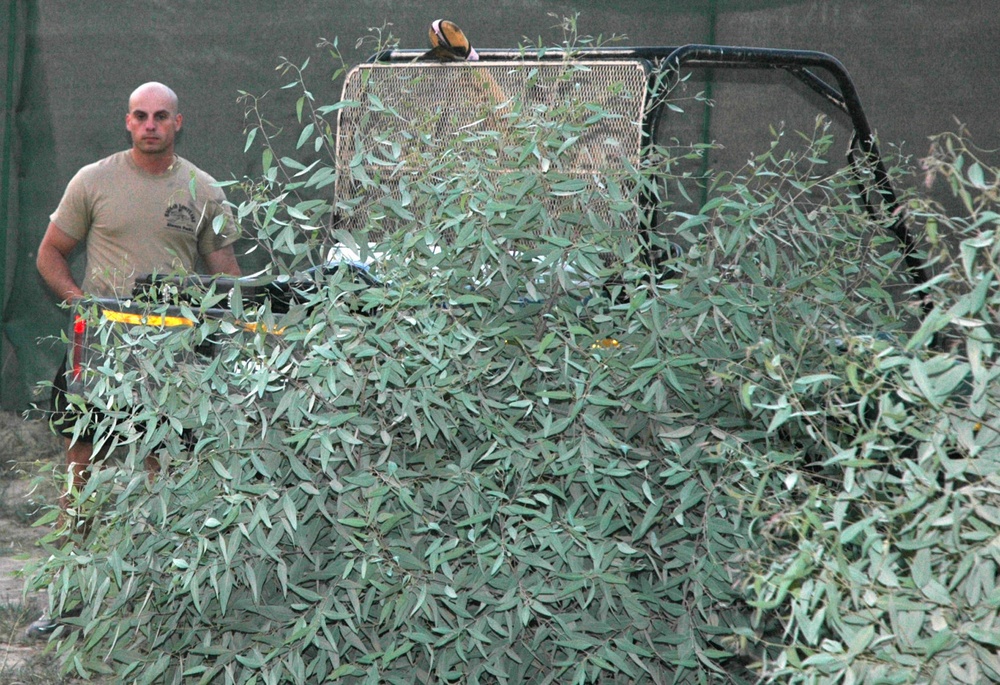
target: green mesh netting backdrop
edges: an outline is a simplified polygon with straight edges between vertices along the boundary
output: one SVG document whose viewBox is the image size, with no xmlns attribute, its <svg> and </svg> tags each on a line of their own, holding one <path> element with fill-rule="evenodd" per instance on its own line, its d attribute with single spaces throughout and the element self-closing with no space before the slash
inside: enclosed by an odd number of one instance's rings
<svg viewBox="0 0 1000 685">
<path fill-rule="evenodd" d="M 126 146 L 124 119 L 127 96 L 136 85 L 149 80 L 164 81 L 178 92 L 186 122 L 178 151 L 222 180 L 255 172 L 257 155 L 243 155 L 243 110 L 237 99 L 239 89 L 257 94 L 274 90 L 275 110 L 292 115 L 292 105 L 281 108 L 281 80 L 274 70 L 280 55 L 298 62 L 315 55 L 318 39 L 339 37 L 342 50 L 355 63 L 366 58 L 371 46 L 355 49 L 355 41 L 373 27 L 387 27 L 404 47 L 423 48 L 430 20 L 449 17 L 464 28 L 475 46 L 512 48 L 525 41 L 561 42 L 560 18 L 579 14 L 579 32 L 591 35 L 625 34 L 623 45 L 673 45 L 711 43 L 819 50 L 836 55 L 852 73 L 884 150 L 898 143 L 906 154 L 919 156 L 926 152 L 928 135 L 955 127 L 955 118 L 967 123 L 983 147 L 1000 147 L 995 111 L 1000 99 L 1000 81 L 995 76 L 996 46 L 1000 41 L 1000 16 L 990 0 L 742 0 L 493 0 L 489 3 L 371 0 L 278 3 L 246 0 L 206 3 L 189 0 L 157 0 L 139 5 L 72 0 L 6 0 L 0 21 L 0 227 L 2 315 L 0 322 L 0 406 L 19 410 L 46 399 L 34 385 L 52 376 L 62 350 L 56 339 L 67 317 L 46 292 L 34 268 L 35 250 L 67 181 L 79 167 Z M 668 134 L 690 142 L 715 140 L 726 146 L 713 156 L 712 163 L 738 165 L 768 141 L 770 125 L 809 128 L 817 110 L 809 95 L 760 73 L 707 74 L 697 75 L 698 87 L 719 104 L 708 111 L 696 105 L 667 125 Z M 334 100 L 339 86 L 313 75 L 320 99 Z"/>
</svg>

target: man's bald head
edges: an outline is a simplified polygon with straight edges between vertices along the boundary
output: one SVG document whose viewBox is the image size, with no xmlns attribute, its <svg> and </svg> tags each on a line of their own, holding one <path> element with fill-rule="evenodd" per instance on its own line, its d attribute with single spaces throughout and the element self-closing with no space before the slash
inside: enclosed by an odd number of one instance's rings
<svg viewBox="0 0 1000 685">
<path fill-rule="evenodd" d="M 148 82 L 141 85 L 132 92 L 129 99 L 129 111 L 132 111 L 136 102 L 151 96 L 165 102 L 169 102 L 171 106 L 171 113 L 176 114 L 178 110 L 178 98 L 175 92 L 167 86 L 158 82 Z"/>
</svg>

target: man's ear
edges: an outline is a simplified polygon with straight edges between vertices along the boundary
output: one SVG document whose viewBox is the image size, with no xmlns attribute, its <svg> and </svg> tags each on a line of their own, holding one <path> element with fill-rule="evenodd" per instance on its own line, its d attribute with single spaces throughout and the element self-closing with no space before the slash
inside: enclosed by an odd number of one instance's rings
<svg viewBox="0 0 1000 685">
<path fill-rule="evenodd" d="M 182 126 L 183 118 L 182 114 L 178 113 L 175 118 L 176 125 L 175 129 L 178 131 L 180 130 Z"/>
</svg>

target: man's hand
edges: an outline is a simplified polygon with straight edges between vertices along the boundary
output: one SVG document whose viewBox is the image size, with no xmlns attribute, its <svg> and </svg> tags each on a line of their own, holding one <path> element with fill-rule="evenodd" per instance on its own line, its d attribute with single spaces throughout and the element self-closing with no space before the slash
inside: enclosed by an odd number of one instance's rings
<svg viewBox="0 0 1000 685">
<path fill-rule="evenodd" d="M 223 274 L 237 277 L 241 275 L 241 271 L 235 255 L 233 245 L 229 245 L 204 256 L 205 264 L 210 272 L 214 274 Z"/>
</svg>

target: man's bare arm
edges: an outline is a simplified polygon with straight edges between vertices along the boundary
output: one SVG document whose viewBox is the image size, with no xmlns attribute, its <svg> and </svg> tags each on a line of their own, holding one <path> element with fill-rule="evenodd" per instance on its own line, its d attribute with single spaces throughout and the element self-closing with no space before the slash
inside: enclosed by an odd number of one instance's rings
<svg viewBox="0 0 1000 685">
<path fill-rule="evenodd" d="M 241 272 L 232 244 L 203 256 L 205 263 L 210 273 L 217 274 L 224 274 L 234 276 L 240 276 Z"/>
<path fill-rule="evenodd" d="M 40 244 L 36 259 L 36 268 L 51 291 L 64 302 L 69 303 L 84 296 L 82 290 L 74 280 L 69 266 L 68 257 L 78 245 L 79 241 L 65 233 L 55 223 L 50 223 Z"/>
</svg>

